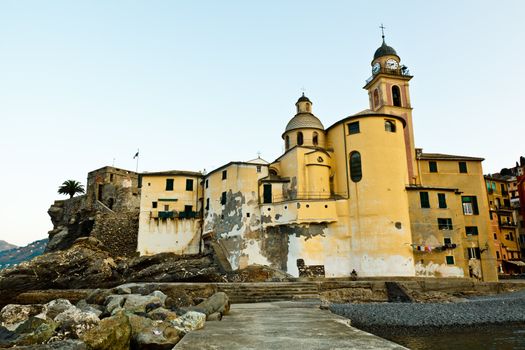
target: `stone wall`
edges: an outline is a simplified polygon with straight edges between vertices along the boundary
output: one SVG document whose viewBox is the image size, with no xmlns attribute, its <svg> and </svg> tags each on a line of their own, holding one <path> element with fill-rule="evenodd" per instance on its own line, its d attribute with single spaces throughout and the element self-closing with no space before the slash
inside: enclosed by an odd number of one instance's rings
<svg viewBox="0 0 525 350">
<path fill-rule="evenodd" d="M 91 235 L 99 240 L 104 244 L 104 248 L 113 256 L 123 256 L 130 257 L 136 255 L 137 247 L 138 226 L 139 210 L 121 211 L 117 213 L 110 211 L 104 211 L 98 210 L 95 219 L 95 223 Z"/>
</svg>

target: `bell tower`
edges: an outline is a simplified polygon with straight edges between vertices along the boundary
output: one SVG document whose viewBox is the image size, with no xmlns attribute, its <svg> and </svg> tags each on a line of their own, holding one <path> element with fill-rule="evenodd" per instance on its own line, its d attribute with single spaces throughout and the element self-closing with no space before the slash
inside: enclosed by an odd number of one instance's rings
<svg viewBox="0 0 525 350">
<path fill-rule="evenodd" d="M 394 49 L 385 43 L 384 28 L 381 24 L 382 34 L 382 45 L 375 51 L 373 59 L 371 63 L 372 69 L 372 73 L 371 77 L 367 79 L 364 89 L 368 90 L 369 98 L 370 110 L 377 113 L 395 115 L 403 118 L 406 122 L 406 126 L 404 129 L 410 184 L 420 183 L 416 161 L 414 136 L 412 120 L 412 110 L 409 91 L 409 82 L 412 77 L 409 72 L 407 67 L 401 64 L 401 60 Z"/>
</svg>

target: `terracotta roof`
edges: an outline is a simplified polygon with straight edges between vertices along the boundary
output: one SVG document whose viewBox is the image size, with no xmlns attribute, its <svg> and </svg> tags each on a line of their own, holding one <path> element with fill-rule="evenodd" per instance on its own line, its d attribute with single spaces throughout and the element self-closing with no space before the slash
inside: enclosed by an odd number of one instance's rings
<svg viewBox="0 0 525 350">
<path fill-rule="evenodd" d="M 176 175 L 185 176 L 193 176 L 202 177 L 203 175 L 202 173 L 198 172 L 179 170 L 167 170 L 169 171 L 148 172 L 144 172 L 140 174 L 143 176 L 178 176 Z"/>
</svg>

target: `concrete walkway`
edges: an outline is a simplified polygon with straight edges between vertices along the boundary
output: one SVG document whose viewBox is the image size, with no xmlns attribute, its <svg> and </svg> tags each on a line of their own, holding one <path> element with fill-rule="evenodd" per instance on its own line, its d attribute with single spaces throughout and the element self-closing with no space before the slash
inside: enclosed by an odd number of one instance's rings
<svg viewBox="0 0 525 350">
<path fill-rule="evenodd" d="M 229 314 L 225 316 L 222 321 L 216 321 L 206 322 L 204 329 L 189 333 L 175 346 L 174 350 L 188 350 L 223 349 L 234 350 L 265 349 L 307 350 L 328 349 L 407 349 L 402 346 L 349 326 L 349 320 L 333 314 L 328 311 L 319 309 L 318 303 L 298 302 L 275 302 L 271 303 L 233 304 Z"/>
</svg>

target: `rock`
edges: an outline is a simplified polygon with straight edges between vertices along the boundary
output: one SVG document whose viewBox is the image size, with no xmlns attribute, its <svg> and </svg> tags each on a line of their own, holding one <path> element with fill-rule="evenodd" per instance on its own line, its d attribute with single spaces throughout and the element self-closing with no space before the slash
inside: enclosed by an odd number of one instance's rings
<svg viewBox="0 0 525 350">
<path fill-rule="evenodd" d="M 72 333 L 77 337 L 93 327 L 100 322 L 99 318 L 95 313 L 83 311 L 76 307 L 72 307 L 56 316 L 54 320 L 58 325 L 62 332 L 68 332 Z"/>
<path fill-rule="evenodd" d="M 206 321 L 220 321 L 222 320 L 223 314 L 219 312 L 217 312 L 206 316 Z"/>
<path fill-rule="evenodd" d="M 13 331 L 23 322 L 27 320 L 30 316 L 34 316 L 42 312 L 44 306 L 40 305 L 29 305 L 9 304 L 4 307 L 0 312 L 0 325 L 5 327 L 9 330 Z"/>
<path fill-rule="evenodd" d="M 229 312 L 230 306 L 229 300 L 227 295 L 223 292 L 218 292 L 213 295 L 206 300 L 195 306 L 188 309 L 204 313 L 207 316 L 218 312 L 222 314 L 226 314 Z"/>
<path fill-rule="evenodd" d="M 13 346 L 16 342 L 16 341 L 19 337 L 20 336 L 16 333 L 6 328 L 7 327 L 0 326 L 0 348 L 7 348 Z"/>
<path fill-rule="evenodd" d="M 23 350 L 88 350 L 86 344 L 81 341 L 77 340 L 65 340 L 61 341 L 52 342 L 45 344 L 32 345 L 24 346 L 17 346 L 16 349 Z"/>
<path fill-rule="evenodd" d="M 256 282 L 279 281 L 286 281 L 294 278 L 292 276 L 281 270 L 269 266 L 261 265 L 255 265 L 250 265 L 243 269 L 232 272 L 229 272 L 227 277 L 229 282 Z"/>
<path fill-rule="evenodd" d="M 120 286 L 117 287 L 113 289 L 116 294 L 130 294 L 132 293 L 131 288 L 128 287 L 124 285 Z"/>
<path fill-rule="evenodd" d="M 87 304 L 91 304 L 102 305 L 104 304 L 108 296 L 114 294 L 112 290 L 108 289 L 95 289 L 87 296 L 85 300 Z"/>
<path fill-rule="evenodd" d="M 43 314 L 47 317 L 51 319 L 53 319 L 58 315 L 69 309 L 74 308 L 74 306 L 68 301 L 70 300 L 62 299 L 56 299 L 44 305 L 43 310 Z"/>
<path fill-rule="evenodd" d="M 126 296 L 120 295 L 109 295 L 106 299 L 104 303 L 105 307 L 105 312 L 108 314 L 112 314 L 114 310 L 118 308 L 122 308 L 126 300 Z"/>
<path fill-rule="evenodd" d="M 147 312 L 156 308 L 164 306 L 164 302 L 166 297 L 163 293 L 159 292 L 155 292 L 145 296 L 134 294 L 130 294 L 125 296 L 125 300 L 123 308 L 130 312 Z"/>
<path fill-rule="evenodd" d="M 132 328 L 132 334 L 131 349 L 172 349 L 184 334 L 171 325 L 169 322 L 161 321 L 154 321 L 148 318 L 135 315 L 130 315 L 129 317 Z"/>
<path fill-rule="evenodd" d="M 131 326 L 128 317 L 122 311 L 113 316 L 104 319 L 99 322 L 98 325 L 90 329 L 81 336 L 81 340 L 92 350 L 127 350 L 130 348 L 131 330 Z"/>
<path fill-rule="evenodd" d="M 203 328 L 206 320 L 206 316 L 204 313 L 193 311 L 189 311 L 177 319 L 170 322 L 175 328 L 185 334 L 191 331 Z"/>
<path fill-rule="evenodd" d="M 53 321 L 49 319 L 44 319 L 37 317 L 32 316 L 18 327 L 15 332 L 20 336 L 15 340 L 15 345 L 28 345 L 41 344 L 48 341 L 53 335 L 58 325 Z"/>
<path fill-rule="evenodd" d="M 167 309 L 160 307 L 150 311 L 147 313 L 147 317 L 153 320 L 169 321 L 177 319 L 178 317 L 177 313 Z"/>
</svg>

